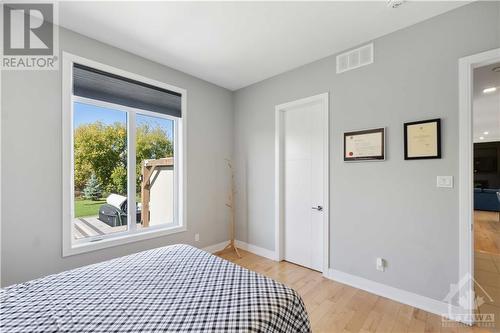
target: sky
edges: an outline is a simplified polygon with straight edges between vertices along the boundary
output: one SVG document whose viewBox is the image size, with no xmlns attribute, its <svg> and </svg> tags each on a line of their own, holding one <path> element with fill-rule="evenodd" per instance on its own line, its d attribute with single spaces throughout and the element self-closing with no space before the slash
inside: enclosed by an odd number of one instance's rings
<svg viewBox="0 0 500 333">
<path fill-rule="evenodd" d="M 74 129 L 82 125 L 92 123 L 99 121 L 107 125 L 111 125 L 118 122 L 126 125 L 127 117 L 125 112 L 78 102 L 74 102 Z M 172 139 L 173 127 L 173 121 L 166 119 L 153 117 L 137 114 L 136 119 L 137 126 L 147 123 L 153 127 L 159 126 L 165 130 L 169 138 Z"/>
</svg>

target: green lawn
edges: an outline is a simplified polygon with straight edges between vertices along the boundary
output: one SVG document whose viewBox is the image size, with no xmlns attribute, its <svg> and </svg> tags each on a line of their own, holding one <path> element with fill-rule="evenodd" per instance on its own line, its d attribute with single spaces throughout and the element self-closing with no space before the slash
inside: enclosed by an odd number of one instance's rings
<svg viewBox="0 0 500 333">
<path fill-rule="evenodd" d="M 79 199 L 75 199 L 75 217 L 97 216 L 99 211 L 99 207 L 103 204 L 106 203 L 106 199 L 102 199 L 95 201 L 94 201 L 78 198 Z"/>
</svg>

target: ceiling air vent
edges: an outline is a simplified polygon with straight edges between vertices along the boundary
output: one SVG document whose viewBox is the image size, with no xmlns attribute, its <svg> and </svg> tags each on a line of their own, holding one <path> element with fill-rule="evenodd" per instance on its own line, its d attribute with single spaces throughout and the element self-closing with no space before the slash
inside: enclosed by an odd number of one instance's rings
<svg viewBox="0 0 500 333">
<path fill-rule="evenodd" d="M 371 43 L 358 48 L 341 54 L 336 57 L 337 73 L 341 73 L 373 63 L 373 43 Z"/>
</svg>

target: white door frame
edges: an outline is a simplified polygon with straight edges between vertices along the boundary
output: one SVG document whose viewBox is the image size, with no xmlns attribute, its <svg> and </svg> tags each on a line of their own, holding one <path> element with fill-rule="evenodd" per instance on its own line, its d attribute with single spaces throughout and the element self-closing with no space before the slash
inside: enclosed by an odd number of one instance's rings
<svg viewBox="0 0 500 333">
<path fill-rule="evenodd" d="M 460 297 L 468 298 L 470 324 L 473 324 L 473 309 L 474 299 L 469 295 L 474 295 L 473 290 L 474 286 L 473 279 L 467 279 L 467 277 L 474 277 L 474 257 L 473 253 L 474 249 L 473 225 L 474 221 L 473 194 L 473 111 L 472 107 L 473 99 L 473 71 L 475 68 L 491 64 L 500 61 L 500 48 L 461 58 L 459 61 L 459 229 L 459 282 L 463 279 L 468 281 L 466 287 L 460 289 Z M 467 311 L 464 308 L 459 311 Z"/>
<path fill-rule="evenodd" d="M 324 197 L 323 208 L 323 275 L 326 276 L 329 268 L 329 176 L 329 92 L 308 97 L 275 106 L 275 255 L 277 261 L 282 261 L 284 257 L 283 244 L 284 202 L 283 187 L 284 183 L 283 174 L 283 169 L 284 165 L 283 158 L 283 113 L 288 109 L 317 101 L 321 102 L 324 119 L 324 176 L 323 197 Z"/>
</svg>

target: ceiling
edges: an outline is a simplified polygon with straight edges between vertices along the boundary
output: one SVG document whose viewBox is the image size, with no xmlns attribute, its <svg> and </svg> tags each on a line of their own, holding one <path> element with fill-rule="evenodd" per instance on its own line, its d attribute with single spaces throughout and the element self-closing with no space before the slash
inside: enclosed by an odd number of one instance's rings
<svg viewBox="0 0 500 333">
<path fill-rule="evenodd" d="M 193 2 L 117 2 L 70 1 L 59 3 L 59 19 L 60 25 L 90 37 L 200 78 L 231 90 L 235 90 L 349 48 L 456 8 L 467 3 L 463 1 L 430 2 L 426 1 L 406 2 L 398 9 L 388 8 L 387 1 L 349 2 Z"/>
<path fill-rule="evenodd" d="M 474 79 L 473 86 L 474 91 L 473 110 L 474 132 L 474 141 L 477 142 L 500 141 L 500 72 L 495 72 L 491 70 L 496 67 L 500 67 L 500 63 L 494 64 L 478 68 L 474 70 Z M 491 87 L 495 87 L 497 88 L 496 92 L 484 94 L 483 89 Z M 488 131 L 488 135 L 484 133 Z M 484 137 L 481 141 L 480 137 Z"/>
</svg>

